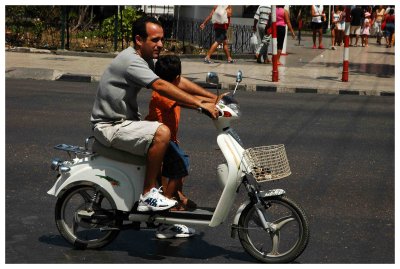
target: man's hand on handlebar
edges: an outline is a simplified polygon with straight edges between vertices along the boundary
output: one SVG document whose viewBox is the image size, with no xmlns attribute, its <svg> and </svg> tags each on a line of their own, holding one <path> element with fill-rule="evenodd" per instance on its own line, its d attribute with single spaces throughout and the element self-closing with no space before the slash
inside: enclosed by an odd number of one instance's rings
<svg viewBox="0 0 400 269">
<path fill-rule="evenodd" d="M 203 103 L 201 109 L 202 107 L 202 112 L 207 115 L 213 119 L 217 119 L 219 115 L 219 111 L 215 105 L 214 103 Z"/>
</svg>

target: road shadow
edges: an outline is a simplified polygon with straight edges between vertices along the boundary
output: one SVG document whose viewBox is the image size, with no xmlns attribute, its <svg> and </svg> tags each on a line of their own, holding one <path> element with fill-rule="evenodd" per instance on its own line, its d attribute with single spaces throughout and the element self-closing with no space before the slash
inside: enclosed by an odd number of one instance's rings
<svg viewBox="0 0 400 269">
<path fill-rule="evenodd" d="M 120 242 L 120 244 L 115 244 L 107 246 L 107 250 L 112 251 L 127 251 L 130 256 L 138 257 L 149 261 L 150 262 L 166 262 L 171 258 L 183 258 L 182 262 L 189 262 L 193 263 L 193 260 L 197 260 L 201 261 L 217 257 L 222 257 L 222 259 L 231 260 L 241 260 L 245 262 L 256 262 L 241 248 L 237 251 L 226 249 L 219 246 L 211 244 L 204 239 L 205 233 L 201 232 L 192 238 L 184 239 L 168 239 L 160 240 L 155 238 L 154 231 L 144 231 L 140 232 L 133 232 L 134 238 L 124 238 L 124 242 Z M 174 264 L 177 260 L 173 259 Z M 139 243 L 133 243 L 131 242 L 141 242 Z"/>
<path fill-rule="evenodd" d="M 385 64 L 363 63 L 350 63 L 349 66 L 349 70 L 351 73 L 367 75 L 379 77 L 390 78 L 394 78 L 395 72 L 395 65 Z M 326 67 L 331 67 L 338 68 L 342 67 L 343 63 L 338 63 L 328 62 L 330 63 L 326 63 L 320 64 Z"/>
<path fill-rule="evenodd" d="M 373 53 L 376 54 L 391 55 L 395 55 L 395 52 L 389 52 L 375 51 L 368 51 L 369 54 Z"/>
<path fill-rule="evenodd" d="M 136 231 L 122 231 L 115 241 L 104 247 L 99 250 L 80 250 L 73 247 L 69 244 L 59 235 L 44 235 L 39 238 L 39 242 L 65 248 L 61 251 L 70 258 L 69 262 L 80 262 L 83 257 L 96 257 L 92 261 L 99 263 L 112 263 L 117 262 L 111 258 L 116 253 L 127 252 L 129 256 L 138 258 L 137 262 L 142 264 L 144 259 L 148 263 L 202 263 L 212 258 L 218 257 L 227 263 L 240 260 L 246 263 L 258 262 L 250 256 L 240 247 L 237 251 L 231 250 L 215 245 L 211 244 L 204 240 L 205 233 L 201 232 L 192 238 L 172 239 L 166 239 L 162 240 L 156 239 L 154 230 Z M 126 262 L 132 263 L 132 260 Z"/>
</svg>

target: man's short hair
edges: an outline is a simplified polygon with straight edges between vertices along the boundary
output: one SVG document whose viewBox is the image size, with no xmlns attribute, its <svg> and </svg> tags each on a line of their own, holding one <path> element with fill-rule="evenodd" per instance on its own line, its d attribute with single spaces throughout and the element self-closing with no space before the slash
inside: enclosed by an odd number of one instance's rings
<svg viewBox="0 0 400 269">
<path fill-rule="evenodd" d="M 132 32 L 133 41 L 135 44 L 136 40 L 135 39 L 136 35 L 139 35 L 141 38 L 146 39 L 148 35 L 146 28 L 146 24 L 149 23 L 153 23 L 159 25 L 161 28 L 162 26 L 162 25 L 156 18 L 147 16 L 143 16 L 135 21 L 134 23 L 133 21 Z"/>
<path fill-rule="evenodd" d="M 169 82 L 173 82 L 177 77 L 181 75 L 181 62 L 179 57 L 175 55 L 163 55 L 165 56 L 160 56 L 155 65 L 155 72 L 160 78 Z"/>
</svg>

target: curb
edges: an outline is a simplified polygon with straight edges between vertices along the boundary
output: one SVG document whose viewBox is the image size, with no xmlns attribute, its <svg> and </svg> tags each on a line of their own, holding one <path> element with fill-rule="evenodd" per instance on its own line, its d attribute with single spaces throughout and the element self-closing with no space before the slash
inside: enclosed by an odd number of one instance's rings
<svg viewBox="0 0 400 269">
<path fill-rule="evenodd" d="M 378 90 L 352 89 L 352 90 L 333 88 L 331 89 L 310 87 L 288 86 L 271 83 L 272 84 L 240 84 L 237 90 L 240 91 L 266 92 L 279 93 L 303 93 L 326 94 L 353 95 L 382 96 L 390 96 L 394 98 L 395 94 L 393 91 L 385 89 Z M 84 74 L 63 73 L 56 70 L 37 68 L 20 68 L 6 69 L 6 77 L 11 78 L 20 77 L 18 78 L 49 80 L 75 82 L 98 82 L 101 77 Z M 116 53 L 79 52 L 75 51 L 61 50 L 53 51 L 45 49 L 38 49 L 26 47 L 15 47 L 13 48 L 6 48 L 6 51 L 25 53 L 34 53 L 51 54 L 73 56 L 112 58 L 118 54 Z M 191 79 L 202 87 L 210 89 L 225 89 L 234 90 L 235 84 L 223 82 L 217 86 L 208 84 L 204 81 L 197 81 L 197 79 Z M 194 58 L 201 59 L 202 55 L 185 54 L 179 56 L 182 58 Z M 241 58 L 245 59 L 254 57 L 253 54 L 237 54 L 236 58 L 240 59 Z M 220 59 L 221 55 L 212 55 L 216 57 L 212 57 Z"/>
<path fill-rule="evenodd" d="M 62 75 L 55 79 L 57 81 L 61 81 L 78 82 L 92 82 L 92 76 L 88 75 L 76 74 L 65 73 L 67 74 L 60 74 Z"/>
<path fill-rule="evenodd" d="M 330 89 L 317 88 L 297 87 L 278 86 L 270 85 L 256 85 L 255 91 L 271 92 L 280 93 L 302 93 L 325 94 L 331 94 L 348 95 L 371 96 L 395 96 L 395 93 L 393 92 L 383 90 L 381 91 L 367 91 L 359 89 L 348 90 Z"/>
<path fill-rule="evenodd" d="M 321 94 L 355 95 L 364 96 L 389 96 L 394 97 L 396 93 L 384 90 L 378 91 L 367 91 L 359 89 L 348 90 L 338 89 L 311 88 L 307 87 L 296 87 L 276 85 L 259 85 L 239 84 L 237 90 L 239 91 L 260 92 L 283 93 L 298 93 Z M 83 74 L 63 73 L 59 73 L 55 70 L 45 69 L 19 68 L 15 69 L 6 70 L 6 77 L 12 78 L 16 77 L 30 79 L 37 79 L 40 74 L 43 80 L 47 80 L 90 83 L 100 81 L 99 77 Z M 227 89 L 230 91 L 234 90 L 236 83 L 219 83 L 218 86 L 209 84 L 204 81 L 197 81 L 194 79 L 193 81 L 201 87 L 209 89 Z M 16 75 L 12 73 L 16 71 Z"/>
</svg>

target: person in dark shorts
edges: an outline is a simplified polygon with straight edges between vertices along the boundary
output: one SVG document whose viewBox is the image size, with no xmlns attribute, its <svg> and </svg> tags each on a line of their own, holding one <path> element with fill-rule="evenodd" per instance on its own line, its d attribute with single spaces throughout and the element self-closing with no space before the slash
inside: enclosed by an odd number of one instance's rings
<svg viewBox="0 0 400 269">
<path fill-rule="evenodd" d="M 312 20 L 311 24 L 313 33 L 313 49 L 317 49 L 316 42 L 316 35 L 318 31 L 319 37 L 318 39 L 319 43 L 318 49 L 324 49 L 323 42 L 322 44 L 323 28 L 323 23 L 326 19 L 326 16 L 324 12 L 323 7 L 322 5 L 312 5 L 311 8 L 311 12 Z"/>
<path fill-rule="evenodd" d="M 229 27 L 230 22 L 230 18 L 232 14 L 232 7 L 229 5 L 222 5 L 220 6 L 215 6 L 209 15 L 200 26 L 200 29 L 203 30 L 208 21 L 212 20 L 213 25 L 215 34 L 215 41 L 212 45 L 207 53 L 206 57 L 204 58 L 204 62 L 209 64 L 214 62 L 211 61 L 211 56 L 215 51 L 221 43 L 223 45 L 223 49 L 227 58 L 227 63 L 233 63 L 235 62 L 232 58 L 230 54 L 229 47 L 227 41 L 227 30 Z"/>
<path fill-rule="evenodd" d="M 179 142 L 177 136 L 180 118 L 180 108 L 183 107 L 191 108 L 191 105 L 176 102 L 160 95 L 153 90 L 151 100 L 149 104 L 149 113 L 144 120 L 151 121 L 157 121 L 164 124 L 170 129 L 171 137 L 163 162 L 161 175 L 162 175 L 161 182 L 164 194 L 167 198 L 177 200 L 180 204 L 171 210 L 190 210 L 196 208 L 196 204 L 185 196 L 182 191 L 183 187 L 183 178 L 187 176 L 189 171 L 189 158 L 178 145 Z M 172 55 L 160 56 L 158 60 L 155 64 L 155 74 L 161 78 L 175 85 L 179 85 L 181 77 L 181 62 L 178 56 Z M 195 234 L 195 230 L 179 223 L 174 225 L 162 225 L 157 231 L 156 236 L 158 239 L 189 237 Z M 213 102 L 214 100 L 203 97 L 199 97 L 204 102 Z"/>
<path fill-rule="evenodd" d="M 291 25 L 289 17 L 289 14 L 287 10 L 285 10 L 283 5 L 277 5 L 276 8 L 276 17 L 277 37 L 277 64 L 279 65 L 283 65 L 280 61 L 280 57 L 282 52 L 284 40 L 286 36 L 286 25 L 292 34 L 292 38 L 295 39 L 295 34 Z"/>
</svg>

